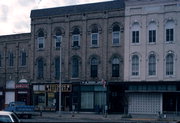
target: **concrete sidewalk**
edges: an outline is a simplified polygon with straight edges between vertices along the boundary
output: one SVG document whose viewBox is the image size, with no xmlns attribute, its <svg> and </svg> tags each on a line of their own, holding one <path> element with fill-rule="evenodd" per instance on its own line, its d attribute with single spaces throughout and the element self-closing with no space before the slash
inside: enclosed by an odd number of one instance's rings
<svg viewBox="0 0 180 123">
<path fill-rule="evenodd" d="M 60 112 L 44 112 L 43 111 L 42 116 L 37 116 L 40 118 L 50 118 L 60 120 L 64 119 L 62 120 L 69 122 L 83 122 L 87 121 L 96 122 L 121 122 L 138 123 L 177 123 L 175 122 L 180 121 L 180 116 L 174 115 L 166 115 L 166 116 L 162 118 L 158 118 L 158 116 L 156 115 L 132 115 L 132 117 L 130 118 L 123 118 L 124 115 L 120 114 L 107 114 L 107 116 L 102 114 L 98 114 L 90 112 L 81 112 L 77 113 L 67 112 L 61 112 L 61 114 L 58 113 Z"/>
</svg>

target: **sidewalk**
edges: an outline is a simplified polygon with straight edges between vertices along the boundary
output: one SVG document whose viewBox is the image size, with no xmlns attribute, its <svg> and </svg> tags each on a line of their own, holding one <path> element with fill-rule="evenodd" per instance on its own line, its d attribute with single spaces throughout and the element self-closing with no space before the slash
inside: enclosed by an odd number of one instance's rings
<svg viewBox="0 0 180 123">
<path fill-rule="evenodd" d="M 60 112 L 44 112 L 43 111 L 42 116 L 37 116 L 40 118 L 49 118 L 53 119 L 62 120 L 68 122 L 102 122 L 119 122 L 136 123 L 176 123 L 176 121 L 180 121 L 180 116 L 174 116 L 168 115 L 164 118 L 159 119 L 158 116 L 154 115 L 132 115 L 132 118 L 123 118 L 123 115 L 121 114 L 107 114 L 107 116 L 102 114 L 96 114 L 93 112 L 84 112 L 74 113 L 74 114 L 71 112 L 61 112 L 61 114 L 58 113 Z"/>
</svg>

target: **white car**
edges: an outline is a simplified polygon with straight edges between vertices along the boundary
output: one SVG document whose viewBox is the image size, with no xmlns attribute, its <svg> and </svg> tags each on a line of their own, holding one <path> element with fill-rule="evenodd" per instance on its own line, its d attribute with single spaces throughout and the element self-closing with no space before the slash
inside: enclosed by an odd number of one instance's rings
<svg viewBox="0 0 180 123">
<path fill-rule="evenodd" d="M 20 121 L 20 119 L 12 112 L 4 111 L 0 111 L 0 123 L 7 123 L 12 122 L 19 123 Z"/>
</svg>

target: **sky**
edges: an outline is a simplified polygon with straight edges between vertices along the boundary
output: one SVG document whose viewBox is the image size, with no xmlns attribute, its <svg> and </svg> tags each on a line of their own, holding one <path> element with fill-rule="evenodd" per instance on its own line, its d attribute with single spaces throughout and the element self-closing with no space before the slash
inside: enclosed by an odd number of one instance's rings
<svg viewBox="0 0 180 123">
<path fill-rule="evenodd" d="M 64 6 L 75 5 L 89 3 L 101 2 L 106 1 L 111 1 L 109 0 L 0 0 L 0 35 L 6 35 L 24 33 L 29 33 L 30 31 L 30 14 L 31 10 L 36 9 L 48 8 Z"/>
</svg>

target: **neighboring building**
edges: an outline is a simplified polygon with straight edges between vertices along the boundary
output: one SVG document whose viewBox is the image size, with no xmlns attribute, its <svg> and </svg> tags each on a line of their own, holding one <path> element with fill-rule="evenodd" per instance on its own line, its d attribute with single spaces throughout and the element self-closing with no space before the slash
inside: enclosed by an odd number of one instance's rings
<svg viewBox="0 0 180 123">
<path fill-rule="evenodd" d="M 125 99 L 124 92 L 124 87 L 120 85 L 124 77 L 123 71 L 124 47 L 124 1 L 111 1 L 107 2 L 88 4 L 62 7 L 45 9 L 33 10 L 31 12 L 31 50 L 30 55 L 32 59 L 30 64 L 31 68 L 31 83 L 33 87 L 33 99 L 34 105 L 43 106 L 45 110 L 54 110 L 55 107 L 58 111 L 59 101 L 59 93 L 58 89 L 60 78 L 60 72 L 62 76 L 62 110 L 71 110 L 74 104 L 77 111 L 95 111 L 98 107 L 102 108 L 106 105 L 108 105 L 110 111 L 115 112 L 124 112 Z M 106 82 L 106 87 L 103 87 L 103 82 Z M 61 65 L 59 64 L 61 59 Z"/>
<path fill-rule="evenodd" d="M 30 85 L 29 87 L 30 79 L 30 59 L 29 55 L 30 49 L 29 51 L 30 45 L 30 33 L 23 33 L 25 34 L 8 35 L 4 36 L 0 36 L 0 89 L 0 109 L 4 108 L 4 105 L 1 104 L 8 104 L 9 102 L 17 100 L 18 101 L 24 101 L 28 104 L 30 104 Z"/>
<path fill-rule="evenodd" d="M 124 81 L 129 83 L 128 95 L 129 99 L 128 110 L 129 113 L 153 114 L 172 112 L 180 112 L 180 93 L 179 95 L 180 87 L 180 69 L 178 68 L 180 65 L 180 34 L 179 36 L 180 28 L 180 1 L 178 0 L 126 0 L 125 7 L 125 41 L 124 70 Z"/>
</svg>

